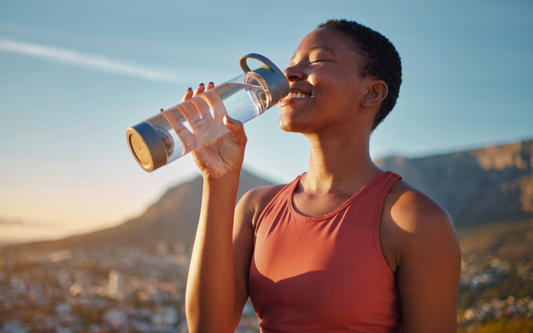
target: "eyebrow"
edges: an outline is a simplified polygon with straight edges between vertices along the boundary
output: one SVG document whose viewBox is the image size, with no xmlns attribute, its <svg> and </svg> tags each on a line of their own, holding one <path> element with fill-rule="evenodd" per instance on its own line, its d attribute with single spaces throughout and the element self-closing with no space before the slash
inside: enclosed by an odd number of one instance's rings
<svg viewBox="0 0 533 333">
<path fill-rule="evenodd" d="M 334 50 L 331 48 L 325 45 L 316 45 L 318 46 L 313 46 L 308 48 L 304 51 L 304 55 L 308 55 L 313 51 L 318 49 L 323 50 L 324 50 L 333 54 L 335 54 Z M 293 60 L 296 55 L 297 54 L 294 54 L 291 59 L 291 61 Z"/>
</svg>

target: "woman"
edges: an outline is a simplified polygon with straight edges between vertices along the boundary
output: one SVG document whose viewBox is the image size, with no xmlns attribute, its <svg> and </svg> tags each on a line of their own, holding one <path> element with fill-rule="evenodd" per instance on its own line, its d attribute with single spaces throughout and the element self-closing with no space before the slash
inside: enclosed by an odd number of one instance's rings
<svg viewBox="0 0 533 333">
<path fill-rule="evenodd" d="M 401 67 L 399 57 L 391 43 L 380 34 L 352 21 L 327 21 L 303 38 L 284 73 L 289 80 L 291 92 L 280 104 L 280 127 L 286 131 L 302 133 L 310 140 L 312 147 L 308 171 L 286 186 L 270 186 L 249 191 L 234 208 L 246 141 L 242 123 L 226 118 L 225 123 L 231 133 L 194 153 L 194 158 L 204 177 L 203 201 L 187 284 L 186 307 L 190 332 L 233 332 L 239 322 L 245 302 L 250 296 L 260 319 L 262 332 L 422 332 L 456 332 L 456 303 L 460 270 L 460 253 L 452 221 L 447 213 L 435 202 L 403 181 L 398 175 L 378 169 L 369 157 L 369 138 L 372 131 L 394 106 L 401 81 Z M 188 99 L 205 90 L 201 84 L 194 93 L 190 88 L 183 99 Z"/>
</svg>

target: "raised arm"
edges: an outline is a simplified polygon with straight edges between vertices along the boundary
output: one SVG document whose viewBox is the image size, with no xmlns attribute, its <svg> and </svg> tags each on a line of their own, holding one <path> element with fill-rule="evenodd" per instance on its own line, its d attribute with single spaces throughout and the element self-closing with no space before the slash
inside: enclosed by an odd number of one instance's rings
<svg viewBox="0 0 533 333">
<path fill-rule="evenodd" d="M 228 120 L 225 125 L 232 132 L 193 152 L 193 156 L 204 177 L 202 203 L 198 227 L 193 249 L 186 290 L 186 314 L 190 332 L 233 332 L 239 322 L 244 305 L 248 296 L 246 280 L 241 275 L 246 269 L 235 266 L 233 243 L 233 230 L 235 205 L 246 140 L 241 122 Z M 251 257 L 253 233 L 245 229 L 235 251 L 244 258 Z M 249 217 L 246 211 L 247 204 L 240 205 L 242 212 L 237 214 L 242 221 L 238 225 L 247 226 L 244 220 Z M 204 88 L 201 86 L 193 93 L 191 89 L 185 96 L 184 101 L 202 92 Z M 246 260 L 239 260 L 237 266 L 246 264 Z M 247 223 L 251 231 L 251 218 Z M 211 83 L 207 88 L 213 88 Z"/>
</svg>

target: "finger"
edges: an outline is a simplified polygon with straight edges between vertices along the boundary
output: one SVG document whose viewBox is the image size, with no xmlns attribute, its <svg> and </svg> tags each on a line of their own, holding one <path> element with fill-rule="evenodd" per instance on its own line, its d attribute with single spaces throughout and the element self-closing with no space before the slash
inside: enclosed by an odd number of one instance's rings
<svg viewBox="0 0 533 333">
<path fill-rule="evenodd" d="M 208 104 L 201 98 L 197 96 L 197 97 L 192 98 L 190 101 L 193 105 L 197 112 L 203 120 L 204 119 L 212 119 L 213 117 L 210 112 Z"/>
<path fill-rule="evenodd" d="M 218 119 L 219 121 L 223 121 L 223 116 L 228 113 L 227 112 L 224 104 L 221 99 L 219 95 L 216 91 L 206 91 L 206 92 L 199 96 L 207 102 L 210 108 L 214 118 Z"/>
<path fill-rule="evenodd" d="M 228 130 L 230 130 L 230 134 L 233 141 L 238 144 L 245 144 L 247 140 L 244 130 L 242 122 L 239 121 L 229 117 L 230 116 L 225 115 L 223 120 L 225 125 Z"/>
<path fill-rule="evenodd" d="M 209 90 L 215 87 L 214 83 L 213 82 L 209 82 L 206 88 L 206 90 Z"/>
<path fill-rule="evenodd" d="M 195 137 L 183 124 L 170 109 L 165 111 L 162 111 L 163 116 L 164 116 L 171 126 L 181 142 L 183 147 L 182 155 L 184 155 L 190 151 L 191 151 L 191 146 L 195 146 Z"/>
<path fill-rule="evenodd" d="M 193 91 L 191 87 L 189 87 L 187 91 L 181 101 L 182 102 L 183 102 L 191 98 L 192 98 L 193 94 Z"/>
<path fill-rule="evenodd" d="M 198 114 L 196 110 L 190 101 L 186 101 L 176 106 L 181 113 L 194 131 L 195 128 L 197 124 L 201 119 Z"/>
<path fill-rule="evenodd" d="M 205 91 L 205 87 L 203 83 L 201 83 L 195 90 L 193 96 L 196 96 L 204 92 Z"/>
</svg>

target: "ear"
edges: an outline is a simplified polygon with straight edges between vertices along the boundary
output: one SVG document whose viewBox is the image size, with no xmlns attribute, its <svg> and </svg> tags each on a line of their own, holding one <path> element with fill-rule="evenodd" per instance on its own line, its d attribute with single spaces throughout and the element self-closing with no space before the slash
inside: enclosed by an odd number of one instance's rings
<svg viewBox="0 0 533 333">
<path fill-rule="evenodd" d="M 366 92 L 360 102 L 361 107 L 368 107 L 378 105 L 385 99 L 388 93 L 388 89 L 387 85 L 384 81 L 380 80 L 370 80 L 368 86 L 368 88 Z"/>
</svg>

